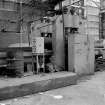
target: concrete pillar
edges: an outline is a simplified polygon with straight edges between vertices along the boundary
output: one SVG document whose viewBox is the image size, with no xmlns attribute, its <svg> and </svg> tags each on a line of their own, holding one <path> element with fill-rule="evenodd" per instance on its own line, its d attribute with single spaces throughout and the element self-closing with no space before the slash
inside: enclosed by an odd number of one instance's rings
<svg viewBox="0 0 105 105">
<path fill-rule="evenodd" d="M 65 62 L 64 57 L 64 53 L 65 55 L 64 50 L 64 42 L 63 29 L 62 16 L 59 16 L 56 21 L 55 27 L 56 25 L 56 30 L 55 35 L 56 33 L 55 37 L 55 41 L 52 43 L 55 43 L 55 49 L 54 53 L 56 65 L 58 65 L 60 67 L 64 67 Z"/>
<path fill-rule="evenodd" d="M 76 73 L 81 75 L 82 74 L 93 74 L 94 72 L 94 38 L 91 37 L 93 36 L 89 36 L 87 40 L 87 35 L 73 34 L 73 35 L 71 34 L 68 38 L 68 52 L 69 60 L 68 58 L 69 66 L 69 71 L 73 71 L 76 72 Z"/>
</svg>

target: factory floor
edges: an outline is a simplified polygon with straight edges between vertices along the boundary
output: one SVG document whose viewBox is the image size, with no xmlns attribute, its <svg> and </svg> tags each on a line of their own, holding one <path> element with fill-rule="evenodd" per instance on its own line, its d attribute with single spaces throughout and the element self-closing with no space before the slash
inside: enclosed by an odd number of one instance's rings
<svg viewBox="0 0 105 105">
<path fill-rule="evenodd" d="M 1 101 L 0 103 L 4 103 L 8 105 L 105 105 L 105 71 L 100 71 L 102 72 L 96 72 L 95 75 L 84 76 L 84 77 L 78 79 L 77 84 L 75 85 L 70 86 L 57 89 L 49 91 L 44 92 L 37 94 L 35 94 L 23 97 L 13 99 L 5 101 Z"/>
<path fill-rule="evenodd" d="M 62 87 L 71 85 L 76 84 L 77 79 L 77 75 L 75 73 L 67 72 L 55 72 L 57 73 L 41 74 L 37 75 L 33 75 L 25 76 L 21 78 L 9 78 L 5 77 L 4 79 L 4 77 L 0 78 L 0 100 L 3 100 L 12 98 L 19 97 L 32 94 L 45 91 L 53 89 L 60 88 Z"/>
</svg>

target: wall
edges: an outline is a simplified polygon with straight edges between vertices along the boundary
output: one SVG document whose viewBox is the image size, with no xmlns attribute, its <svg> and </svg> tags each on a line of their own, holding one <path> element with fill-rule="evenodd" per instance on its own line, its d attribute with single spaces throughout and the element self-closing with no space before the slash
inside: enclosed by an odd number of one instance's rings
<svg viewBox="0 0 105 105">
<path fill-rule="evenodd" d="M 4 4 L 0 2 L 0 31 L 3 29 L 8 32 L 0 32 L 0 44 L 0 48 L 7 47 L 11 44 L 19 43 L 20 35 L 19 33 L 21 30 L 22 34 L 22 42 L 25 43 L 29 43 L 29 35 L 28 37 L 30 30 L 30 24 L 29 22 L 37 18 L 38 18 L 38 15 L 37 17 L 35 13 L 34 15 L 35 11 L 37 11 L 39 14 L 40 12 L 36 10 L 32 11 L 34 10 L 33 9 L 25 5 L 23 5 L 22 14 L 23 22 L 21 25 L 19 21 L 20 17 L 20 11 L 19 4 L 14 3 L 10 2 L 4 2 Z M 6 40 L 6 44 L 5 42 Z"/>
<path fill-rule="evenodd" d="M 86 26 L 87 34 L 93 36 L 94 36 L 94 40 L 100 39 L 99 38 L 99 14 L 100 10 L 98 6 L 99 5 L 99 2 L 97 2 L 98 5 L 97 5 L 93 2 L 91 1 L 93 0 L 87 0 L 89 1 L 85 0 L 85 4 L 84 5 L 86 6 L 85 13 L 85 17 L 88 17 L 86 18 L 87 22 L 86 20 Z"/>
<path fill-rule="evenodd" d="M 0 48 L 8 47 L 10 44 L 15 44 L 20 42 L 20 34 L 19 33 L 9 32 L 4 33 L 0 32 Z M 26 35 L 22 35 L 23 37 L 22 38 L 24 43 L 27 43 L 28 41 L 28 36 Z"/>
<path fill-rule="evenodd" d="M 87 26 L 86 29 L 87 27 L 87 31 L 89 35 L 93 35 L 95 40 L 98 39 L 99 39 L 99 9 L 97 7 L 87 6 L 87 24 L 86 22 Z"/>
</svg>

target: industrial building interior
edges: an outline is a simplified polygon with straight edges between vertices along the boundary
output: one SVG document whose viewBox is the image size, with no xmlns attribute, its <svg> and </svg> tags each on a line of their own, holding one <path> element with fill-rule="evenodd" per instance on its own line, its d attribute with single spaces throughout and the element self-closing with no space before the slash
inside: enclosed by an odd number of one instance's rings
<svg viewBox="0 0 105 105">
<path fill-rule="evenodd" d="M 0 0 L 0 105 L 105 105 L 105 31 L 105 0 Z"/>
<path fill-rule="evenodd" d="M 104 26 L 105 10 L 104 12 L 105 5 L 103 5 L 104 0 L 100 1 L 96 0 L 0 0 L 0 74 L 2 78 L 2 76 L 15 77 L 23 77 L 29 75 L 33 75 L 47 73 L 61 72 L 63 71 L 72 72 L 78 74 L 94 74 L 94 72 L 101 70 L 104 68 L 105 61 L 104 56 L 105 56 L 104 49 L 105 45 L 104 40 L 105 37 L 104 32 Z"/>
</svg>

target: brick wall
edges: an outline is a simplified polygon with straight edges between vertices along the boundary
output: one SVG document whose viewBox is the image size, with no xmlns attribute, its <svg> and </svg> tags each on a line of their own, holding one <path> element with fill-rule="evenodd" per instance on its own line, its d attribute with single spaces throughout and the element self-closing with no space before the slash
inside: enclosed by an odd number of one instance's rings
<svg viewBox="0 0 105 105">
<path fill-rule="evenodd" d="M 19 33 L 9 32 L 4 32 L 6 33 L 0 32 L 0 48 L 4 48 L 9 46 L 11 44 L 20 43 L 20 34 Z M 28 43 L 28 34 L 23 34 L 22 37 L 23 41 L 22 39 L 23 43 Z"/>
<path fill-rule="evenodd" d="M 23 25 L 19 25 L 19 10 L 17 11 L 10 11 L 12 12 L 4 11 L 0 10 L 0 48 L 8 47 L 11 44 L 15 44 L 20 42 L 20 34 L 16 32 L 22 31 L 21 32 L 23 33 L 22 38 L 23 43 L 28 43 L 29 40 L 28 37 L 30 30 L 29 20 L 30 21 L 31 21 L 36 18 L 38 17 L 36 15 L 37 13 L 37 12 L 39 13 L 40 13 L 39 11 L 35 10 L 31 10 L 33 9 L 25 5 L 23 5 L 22 13 L 23 17 L 22 15 L 23 19 Z M 4 8 L 6 4 L 6 6 L 7 10 L 8 8 L 13 9 L 17 10 L 15 9 L 18 7 L 19 7 L 18 4 L 17 5 L 15 4 L 9 3 L 5 3 Z M 8 32 L 1 32 L 2 29 L 6 29 L 4 30 Z M 1 1 L 0 3 L 0 7 L 2 7 Z M 35 13 L 35 12 L 36 11 L 36 13 L 36 14 L 34 14 L 32 13 Z M 14 6 L 15 6 L 17 7 L 15 8 Z M 19 9 L 21 8 L 19 8 L 17 8 Z"/>
</svg>

